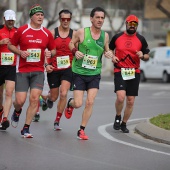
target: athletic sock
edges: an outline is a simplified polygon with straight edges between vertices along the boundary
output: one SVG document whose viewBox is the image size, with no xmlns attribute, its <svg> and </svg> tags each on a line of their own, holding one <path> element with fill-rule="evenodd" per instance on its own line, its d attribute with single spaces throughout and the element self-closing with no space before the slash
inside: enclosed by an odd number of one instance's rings
<svg viewBox="0 0 170 170">
<path fill-rule="evenodd" d="M 3 121 L 6 121 L 7 119 L 7 117 L 3 117 Z"/>
<path fill-rule="evenodd" d="M 126 123 L 122 121 L 121 125 L 122 123 L 122 125 L 126 125 Z"/>
<path fill-rule="evenodd" d="M 23 128 L 28 128 L 29 130 L 30 125 L 26 124 L 25 124 Z"/>
<path fill-rule="evenodd" d="M 85 130 L 85 127 L 81 125 L 80 127 L 80 131 L 81 129 L 84 130 Z"/>
<path fill-rule="evenodd" d="M 55 122 L 59 122 L 61 118 L 62 114 L 63 113 L 57 112 Z"/>
<path fill-rule="evenodd" d="M 15 112 L 20 114 L 22 110 L 22 109 L 21 107 L 19 111 L 16 111 L 16 108 L 15 111 Z"/>
<path fill-rule="evenodd" d="M 116 120 L 119 119 L 117 120 L 121 119 L 121 115 L 116 115 Z"/>
</svg>

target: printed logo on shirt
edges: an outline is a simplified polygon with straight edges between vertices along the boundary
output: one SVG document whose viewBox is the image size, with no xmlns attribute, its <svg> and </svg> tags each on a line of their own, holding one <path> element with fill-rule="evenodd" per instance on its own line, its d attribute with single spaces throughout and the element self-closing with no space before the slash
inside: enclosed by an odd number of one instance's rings
<svg viewBox="0 0 170 170">
<path fill-rule="evenodd" d="M 40 43 L 38 44 L 42 43 L 42 40 L 41 39 L 38 39 L 34 40 L 29 40 L 30 43 Z"/>
<path fill-rule="evenodd" d="M 131 48 L 132 46 L 132 42 L 130 41 L 126 41 L 125 44 L 126 49 L 127 48 Z"/>
<path fill-rule="evenodd" d="M 103 47 L 103 42 L 99 41 L 96 41 L 97 44 L 101 47 Z"/>
<path fill-rule="evenodd" d="M 28 35 L 25 37 L 33 37 L 33 35 Z"/>
<path fill-rule="evenodd" d="M 91 43 L 90 38 L 89 40 L 88 38 L 87 43 Z"/>
</svg>

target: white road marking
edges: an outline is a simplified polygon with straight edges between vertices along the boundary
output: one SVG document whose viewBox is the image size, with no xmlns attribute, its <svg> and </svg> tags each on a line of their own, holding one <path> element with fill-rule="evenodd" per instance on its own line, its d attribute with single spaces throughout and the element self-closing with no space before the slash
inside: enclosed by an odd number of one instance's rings
<svg viewBox="0 0 170 170">
<path fill-rule="evenodd" d="M 101 135 L 110 140 L 115 142 L 123 144 L 129 146 L 140 149 L 145 150 L 156 153 L 158 153 L 170 156 L 170 153 L 168 153 L 152 149 L 140 146 L 126 142 L 119 140 L 115 138 L 108 133 L 106 131 L 106 127 L 113 125 L 113 123 L 104 125 L 98 127 L 98 131 Z M 130 120 L 129 121 L 129 122 L 138 121 L 142 119 L 132 119 Z M 142 120 L 144 119 L 143 117 Z"/>
</svg>

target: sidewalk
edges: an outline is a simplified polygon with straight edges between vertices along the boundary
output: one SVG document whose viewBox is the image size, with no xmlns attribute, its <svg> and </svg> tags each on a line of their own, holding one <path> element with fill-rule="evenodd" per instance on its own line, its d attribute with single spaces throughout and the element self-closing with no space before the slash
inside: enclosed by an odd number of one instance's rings
<svg viewBox="0 0 170 170">
<path fill-rule="evenodd" d="M 149 119 L 136 125 L 135 130 L 138 134 L 142 135 L 142 136 L 155 141 L 166 144 L 170 145 L 170 130 L 166 130 L 158 127 L 154 125 L 149 122 Z"/>
</svg>

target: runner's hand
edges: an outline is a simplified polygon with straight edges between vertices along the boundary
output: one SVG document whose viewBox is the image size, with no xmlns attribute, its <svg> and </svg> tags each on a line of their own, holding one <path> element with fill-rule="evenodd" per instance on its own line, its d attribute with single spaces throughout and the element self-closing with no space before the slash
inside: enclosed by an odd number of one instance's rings
<svg viewBox="0 0 170 170">
<path fill-rule="evenodd" d="M 25 59 L 31 54 L 27 51 L 24 51 L 20 50 L 20 56 Z"/>
<path fill-rule="evenodd" d="M 85 55 L 81 52 L 80 51 L 76 51 L 75 55 L 76 59 L 82 59 L 84 56 Z"/>
<path fill-rule="evenodd" d="M 119 61 L 119 59 L 115 56 L 112 57 L 112 62 L 114 63 L 118 63 Z"/>
<path fill-rule="evenodd" d="M 46 71 L 47 73 L 51 73 L 53 71 L 54 67 L 51 65 L 47 65 L 46 67 Z"/>
<path fill-rule="evenodd" d="M 113 57 L 113 55 L 112 51 L 108 50 L 110 51 L 105 51 L 104 53 L 105 57 L 109 59 Z"/>
</svg>

